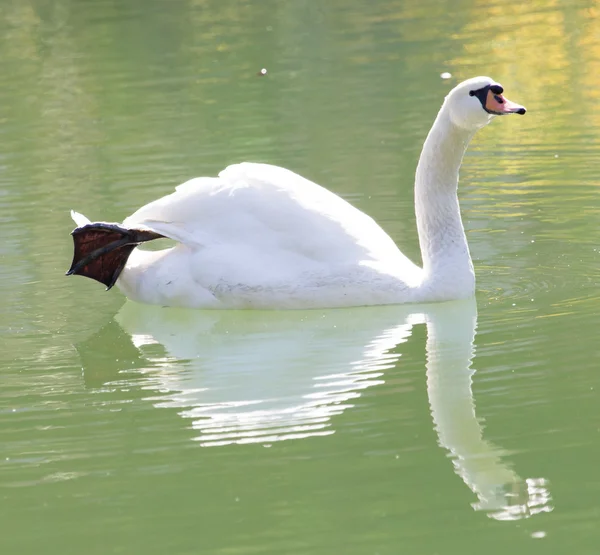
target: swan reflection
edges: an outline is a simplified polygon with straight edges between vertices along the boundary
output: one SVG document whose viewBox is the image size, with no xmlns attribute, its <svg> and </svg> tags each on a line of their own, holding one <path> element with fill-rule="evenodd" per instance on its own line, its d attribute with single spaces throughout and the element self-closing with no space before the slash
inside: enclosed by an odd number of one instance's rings
<svg viewBox="0 0 600 555">
<path fill-rule="evenodd" d="M 396 347 L 408 339 L 415 324 L 425 323 L 427 327 L 427 390 L 433 422 L 440 446 L 449 452 L 456 472 L 478 498 L 472 508 L 485 511 L 493 518 L 505 520 L 523 518 L 553 509 L 545 479 L 521 479 L 507 461 L 503 451 L 484 439 L 482 421 L 476 417 L 472 386 L 474 345 L 477 317 L 475 301 L 470 300 L 436 305 L 372 307 L 351 309 L 296 311 L 192 311 L 126 303 L 115 317 L 116 322 L 126 332 L 138 355 L 138 371 L 146 373 L 148 379 L 145 388 L 152 392 L 151 400 L 155 406 L 176 408 L 195 431 L 195 440 L 207 447 L 238 443 L 268 444 L 277 441 L 327 435 L 335 433 L 335 416 L 352 407 L 364 389 L 383 383 L 385 370 L 396 365 L 400 356 Z"/>
<path fill-rule="evenodd" d="M 507 453 L 483 438 L 482 420 L 476 416 L 472 386 L 474 347 L 476 328 L 476 310 L 474 302 L 470 310 L 464 305 L 458 310 L 435 309 L 427 314 L 426 372 L 427 376 L 427 391 L 433 421 L 440 445 L 449 451 L 456 472 L 477 496 L 479 500 L 471 505 L 474 509 L 487 511 L 489 516 L 501 520 L 511 520 L 525 518 L 541 512 L 552 511 L 551 499 L 546 480 L 542 478 L 521 479 L 504 459 Z"/>
<path fill-rule="evenodd" d="M 348 408 L 364 389 L 382 383 L 383 371 L 395 364 L 399 355 L 388 352 L 408 337 L 415 319 L 403 317 L 399 322 L 395 310 L 370 308 L 346 310 L 272 311 L 190 311 L 182 309 L 160 309 L 150 306 L 127 303 L 115 318 L 130 335 L 135 346 L 141 350 L 157 343 L 163 346 L 167 356 L 162 355 L 151 362 L 172 369 L 155 375 L 154 386 L 166 394 L 156 401 L 157 406 L 180 408 L 182 417 L 191 419 L 193 428 L 198 432 L 196 439 L 204 446 L 217 446 L 235 443 L 262 443 L 334 433 L 331 419 Z"/>
</svg>

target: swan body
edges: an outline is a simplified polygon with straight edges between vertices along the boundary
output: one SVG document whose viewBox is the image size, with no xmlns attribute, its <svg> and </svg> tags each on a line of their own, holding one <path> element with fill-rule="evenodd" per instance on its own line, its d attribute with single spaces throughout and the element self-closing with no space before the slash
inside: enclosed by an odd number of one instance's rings
<svg viewBox="0 0 600 555">
<path fill-rule="evenodd" d="M 75 255 L 70 273 L 81 273 L 111 286 L 115 282 L 128 298 L 145 303 L 196 308 L 256 308 L 260 309 L 336 307 L 440 301 L 470 297 L 474 291 L 474 275 L 457 199 L 458 170 L 471 135 L 498 114 L 486 109 L 491 87 L 502 88 L 487 76 L 468 80 L 450 92 L 426 140 L 416 173 L 415 203 L 423 267 L 416 266 L 397 247 L 393 240 L 374 220 L 332 192 L 282 167 L 247 162 L 226 167 L 217 177 L 200 177 L 179 185 L 173 193 L 148 204 L 127 218 L 122 225 L 95 224 L 74 211 L 71 215 L 79 227 L 74 231 Z M 133 248 L 140 242 L 161 236 L 176 240 L 176 246 L 155 252 Z M 505 114 L 525 110 L 500 96 Z M 110 280 L 102 279 L 96 274 L 109 268 Z M 98 244 L 99 236 L 108 238 Z"/>
</svg>

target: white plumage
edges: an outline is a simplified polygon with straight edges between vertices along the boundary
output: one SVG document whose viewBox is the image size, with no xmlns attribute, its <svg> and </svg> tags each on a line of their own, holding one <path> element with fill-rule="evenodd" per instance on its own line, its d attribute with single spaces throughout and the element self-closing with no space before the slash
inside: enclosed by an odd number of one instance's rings
<svg viewBox="0 0 600 555">
<path fill-rule="evenodd" d="M 173 248 L 157 251 L 134 250 L 116 284 L 131 299 L 146 303 L 201 308 L 315 308 L 434 301 L 468 297 L 473 293 L 474 277 L 456 196 L 458 170 L 466 147 L 473 133 L 491 119 L 477 98 L 468 95 L 469 90 L 487 88 L 494 82 L 488 78 L 476 78 L 458 86 L 449 94 L 426 141 L 417 172 L 415 202 L 424 267 L 420 268 L 403 255 L 389 236 L 373 219 L 330 191 L 286 169 L 264 164 L 246 163 L 229 166 L 216 177 L 204 177 L 193 179 L 177 187 L 175 192 L 142 207 L 123 222 L 123 228 L 153 231 L 178 242 Z M 79 226 L 89 223 L 88 219 L 74 212 L 74 219 Z"/>
</svg>

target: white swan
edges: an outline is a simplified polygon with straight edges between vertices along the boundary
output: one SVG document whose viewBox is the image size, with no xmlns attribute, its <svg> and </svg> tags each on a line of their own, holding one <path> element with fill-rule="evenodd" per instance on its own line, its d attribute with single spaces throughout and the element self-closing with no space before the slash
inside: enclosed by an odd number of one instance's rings
<svg viewBox="0 0 600 555">
<path fill-rule="evenodd" d="M 399 251 L 392 239 L 372 219 L 330 191 L 283 168 L 249 162 L 228 167 L 215 178 L 195 178 L 177 187 L 175 192 L 141 208 L 120 225 L 91 222 L 79 213 L 71 212 L 78 227 L 73 232 L 75 257 L 68 273 L 88 276 L 111 287 L 115 282 L 129 298 L 144 303 L 201 308 L 311 308 L 440 301 L 470 297 L 474 291 L 474 272 L 461 219 L 457 195 L 458 171 L 467 146 L 473 134 L 497 115 L 525 112 L 525 108 L 502 97 L 503 88 L 488 77 L 477 77 L 459 84 L 447 96 L 426 139 L 416 172 L 415 205 L 423 268 L 418 267 Z M 135 248 L 139 243 L 165 236 L 178 242 L 174 248 L 151 252 Z"/>
</svg>

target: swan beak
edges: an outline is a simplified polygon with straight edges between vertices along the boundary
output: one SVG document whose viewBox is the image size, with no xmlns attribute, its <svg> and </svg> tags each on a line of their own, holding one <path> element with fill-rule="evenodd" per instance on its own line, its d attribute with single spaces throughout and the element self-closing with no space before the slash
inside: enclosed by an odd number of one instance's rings
<svg viewBox="0 0 600 555">
<path fill-rule="evenodd" d="M 495 94 L 490 90 L 488 90 L 485 106 L 486 111 L 495 115 L 506 115 L 516 113 L 522 115 L 526 113 L 526 108 L 505 98 L 502 94 Z"/>
</svg>

